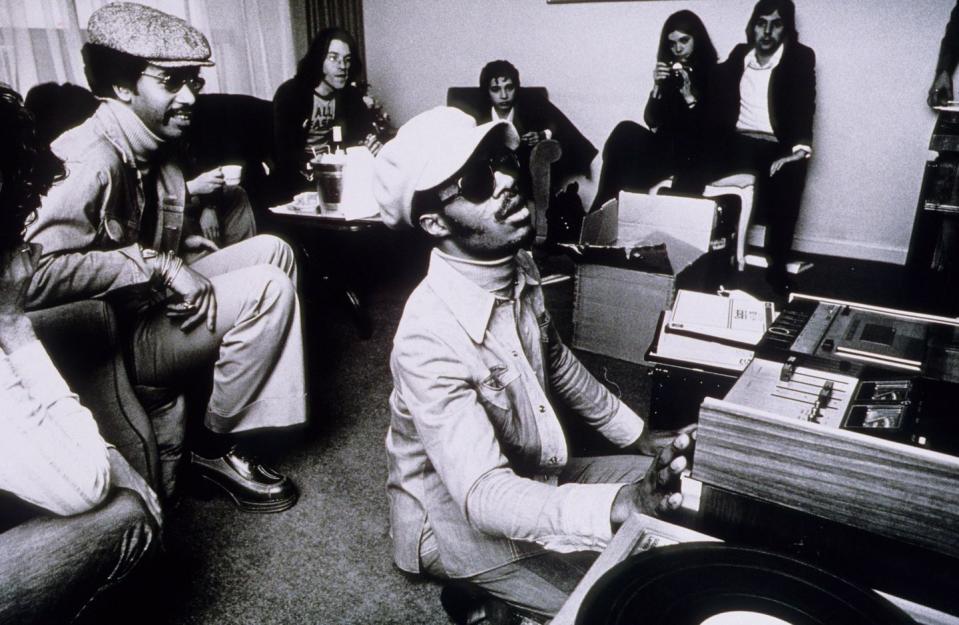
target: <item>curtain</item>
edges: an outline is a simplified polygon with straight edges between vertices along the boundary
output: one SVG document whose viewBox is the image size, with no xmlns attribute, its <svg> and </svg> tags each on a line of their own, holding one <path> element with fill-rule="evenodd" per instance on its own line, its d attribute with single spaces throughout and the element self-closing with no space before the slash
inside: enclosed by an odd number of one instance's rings
<svg viewBox="0 0 959 625">
<path fill-rule="evenodd" d="M 188 0 L 186 19 L 209 37 L 216 65 L 204 74 L 208 81 L 207 91 L 213 92 L 246 94 L 272 100 L 276 87 L 294 74 L 295 65 L 289 4 L 272 0 Z"/>
<path fill-rule="evenodd" d="M 83 40 L 79 23 L 76 3 L 72 0 L 49 0 L 42 2 L 24 2 L 17 0 L 0 0 L 0 81 L 10 84 L 23 95 L 27 89 L 41 82 L 54 81 L 60 83 L 69 82 L 86 86 L 80 52 Z"/>
<path fill-rule="evenodd" d="M 365 61 L 365 48 L 362 0 L 303 0 L 305 7 L 307 37 L 310 42 L 318 32 L 327 27 L 336 26 L 343 28 L 353 35 L 356 40 L 360 57 Z M 365 82 L 365 64 L 363 70 L 358 78 Z"/>
<path fill-rule="evenodd" d="M 241 93 L 271 99 L 277 86 L 293 74 L 295 63 L 291 34 L 292 28 L 288 3 L 272 0 L 138 0 L 143 4 L 149 5 L 187 20 L 206 35 L 210 42 L 216 66 L 203 69 L 207 92 Z M 21 0 L 0 0 L 0 80 L 10 84 L 22 94 L 35 85 L 44 82 L 71 83 L 86 86 L 80 49 L 86 38 L 85 28 L 90 14 L 110 0 L 44 0 L 40 2 L 25 2 Z"/>
</svg>

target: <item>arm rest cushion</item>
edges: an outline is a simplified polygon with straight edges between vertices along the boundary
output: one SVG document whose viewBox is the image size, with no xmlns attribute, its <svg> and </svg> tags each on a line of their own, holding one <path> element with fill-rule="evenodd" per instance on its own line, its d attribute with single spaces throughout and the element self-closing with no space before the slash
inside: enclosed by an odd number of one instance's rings
<svg viewBox="0 0 959 625">
<path fill-rule="evenodd" d="M 143 477 L 152 485 L 156 485 L 158 457 L 155 436 L 149 419 L 133 392 L 125 367 L 119 342 L 115 317 L 109 305 L 102 301 L 86 300 L 28 313 L 38 337 L 72 390 L 79 396 L 81 403 L 91 411 L 105 440 L 114 445 Z"/>
</svg>

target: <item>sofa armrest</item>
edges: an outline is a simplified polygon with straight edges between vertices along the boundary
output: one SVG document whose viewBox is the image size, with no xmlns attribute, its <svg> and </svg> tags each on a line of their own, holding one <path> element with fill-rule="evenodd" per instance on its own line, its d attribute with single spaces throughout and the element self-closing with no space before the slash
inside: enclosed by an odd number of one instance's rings
<svg viewBox="0 0 959 625">
<path fill-rule="evenodd" d="M 156 486 L 158 477 L 158 454 L 155 436 L 149 418 L 134 393 L 127 374 L 120 346 L 115 315 L 107 303 L 93 300 L 86 300 L 28 313 L 37 335 L 66 381 L 97 421 L 102 437 L 117 448 L 131 464 L 151 485 Z"/>
</svg>

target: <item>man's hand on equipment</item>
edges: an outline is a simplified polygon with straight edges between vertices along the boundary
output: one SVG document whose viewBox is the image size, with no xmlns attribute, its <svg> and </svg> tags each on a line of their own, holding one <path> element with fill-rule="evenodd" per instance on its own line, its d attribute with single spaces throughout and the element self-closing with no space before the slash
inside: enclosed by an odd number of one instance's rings
<svg viewBox="0 0 959 625">
<path fill-rule="evenodd" d="M 677 430 L 653 430 L 649 428 L 645 428 L 640 436 L 634 444 L 637 451 L 643 455 L 654 456 L 663 448 L 669 445 L 681 434 L 686 434 L 693 440 L 695 440 L 695 432 L 697 428 L 697 424 L 692 424 Z"/>
<path fill-rule="evenodd" d="M 695 433 L 693 429 L 690 433 L 683 433 L 673 439 L 671 443 L 661 449 L 646 474 L 640 481 L 624 486 L 617 494 L 612 506 L 610 517 L 611 522 L 615 527 L 624 522 L 633 513 L 639 513 L 655 516 L 678 509 L 682 502 L 680 475 L 690 466 L 688 456 L 692 451 Z"/>
</svg>

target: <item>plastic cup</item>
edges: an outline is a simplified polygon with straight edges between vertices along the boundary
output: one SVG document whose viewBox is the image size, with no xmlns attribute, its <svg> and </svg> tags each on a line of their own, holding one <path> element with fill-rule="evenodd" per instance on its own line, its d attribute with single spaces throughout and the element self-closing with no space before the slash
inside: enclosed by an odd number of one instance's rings
<svg viewBox="0 0 959 625">
<path fill-rule="evenodd" d="M 339 213 L 342 197 L 343 183 L 343 164 L 337 163 L 319 163 L 313 165 L 316 178 L 319 204 L 322 213 Z"/>
</svg>

